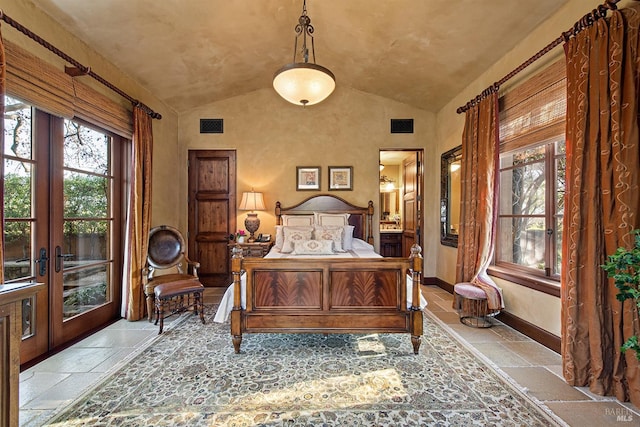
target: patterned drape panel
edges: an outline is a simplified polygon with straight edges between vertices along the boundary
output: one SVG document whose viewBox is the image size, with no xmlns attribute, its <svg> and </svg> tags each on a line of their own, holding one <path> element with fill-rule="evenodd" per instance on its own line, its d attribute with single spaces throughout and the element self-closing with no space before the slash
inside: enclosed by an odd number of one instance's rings
<svg viewBox="0 0 640 427">
<path fill-rule="evenodd" d="M 4 154 L 4 122 L 5 104 L 4 97 L 5 96 L 6 70 L 4 44 L 0 33 L 0 154 Z M 0 156 L 0 264 L 0 283 L 4 283 L 4 160 L 2 160 L 2 156 Z"/>
<path fill-rule="evenodd" d="M 489 310 L 497 310 L 503 308 L 502 296 L 499 289 L 486 273 L 493 252 L 494 232 L 496 223 L 497 183 L 496 171 L 498 151 L 498 97 L 496 91 L 467 110 L 462 140 L 461 197 L 460 225 L 457 257 L 456 282 L 470 282 L 482 288 L 487 293 Z"/>
<path fill-rule="evenodd" d="M 130 321 L 139 320 L 144 317 L 146 305 L 144 291 L 142 287 L 142 271 L 146 262 L 150 226 L 151 194 L 152 151 L 153 147 L 152 120 L 142 108 L 135 107 L 133 112 L 134 122 L 132 171 L 132 180 L 130 184 L 130 195 L 127 219 L 127 235 L 125 253 L 126 266 L 124 270 L 123 291 L 123 306 L 122 315 Z"/>
<path fill-rule="evenodd" d="M 621 353 L 620 347 L 627 337 L 639 333 L 637 311 L 633 301 L 622 303 L 616 300 L 617 289 L 600 267 L 618 246 L 633 247 L 633 238 L 629 231 L 639 227 L 638 173 L 640 160 L 638 124 L 639 40 L 640 6 L 613 12 L 611 18 L 600 20 L 565 43 L 567 65 L 567 164 L 562 276 L 562 349 L 564 378 L 573 386 L 588 386 L 592 392 L 601 395 L 614 395 L 621 401 L 631 400 L 636 406 L 640 405 L 640 366 L 633 352 Z"/>
</svg>

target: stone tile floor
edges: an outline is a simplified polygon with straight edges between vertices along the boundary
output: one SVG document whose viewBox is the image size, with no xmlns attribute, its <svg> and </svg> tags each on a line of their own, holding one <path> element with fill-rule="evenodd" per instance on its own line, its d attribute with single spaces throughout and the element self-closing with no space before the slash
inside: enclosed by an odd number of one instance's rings
<svg viewBox="0 0 640 427">
<path fill-rule="evenodd" d="M 451 308 L 452 295 L 438 287 L 426 286 L 422 289 L 429 304 L 427 308 L 480 354 L 509 376 L 532 396 L 544 404 L 569 426 L 594 427 L 618 425 L 640 426 L 640 410 L 631 404 L 618 402 L 615 398 L 596 396 L 587 389 L 572 387 L 566 384 L 561 375 L 561 356 L 494 319 L 494 326 L 487 329 L 478 329 L 467 327 L 459 322 L 457 313 Z M 157 335 L 157 327 L 147 321 L 131 322 L 121 320 L 21 373 L 20 378 L 20 426 L 41 426 L 54 411 L 71 402 L 99 380 L 111 369 L 126 361 L 143 344 Z M 214 304 L 219 301 L 224 289 L 208 288 L 205 293 L 205 304 Z M 167 327 L 175 318 L 170 318 L 166 322 Z"/>
</svg>

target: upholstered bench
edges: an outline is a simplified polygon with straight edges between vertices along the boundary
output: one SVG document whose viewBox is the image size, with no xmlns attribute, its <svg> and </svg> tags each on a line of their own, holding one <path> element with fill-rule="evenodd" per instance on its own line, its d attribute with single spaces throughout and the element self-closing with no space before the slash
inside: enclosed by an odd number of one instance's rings
<svg viewBox="0 0 640 427">
<path fill-rule="evenodd" d="M 193 308 L 194 314 L 199 314 L 203 324 L 205 323 L 203 298 L 204 286 L 197 280 L 183 280 L 179 281 L 157 285 L 154 290 L 155 311 L 156 317 L 155 325 L 160 321 L 159 330 L 160 335 L 163 330 L 164 318 L 187 310 Z"/>
<path fill-rule="evenodd" d="M 488 307 L 487 296 L 483 289 L 470 283 L 465 282 L 454 285 L 454 307 L 458 310 L 460 322 L 468 326 L 479 328 L 487 328 L 493 326 L 490 317 L 492 314 Z"/>
</svg>

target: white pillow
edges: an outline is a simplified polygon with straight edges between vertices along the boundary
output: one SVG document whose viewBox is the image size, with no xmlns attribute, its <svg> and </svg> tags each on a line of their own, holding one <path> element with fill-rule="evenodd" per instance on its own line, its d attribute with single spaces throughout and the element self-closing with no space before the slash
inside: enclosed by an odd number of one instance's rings
<svg viewBox="0 0 640 427">
<path fill-rule="evenodd" d="M 283 227 L 283 233 L 284 239 L 282 247 L 279 252 L 286 253 L 291 253 L 294 248 L 294 243 L 297 241 L 308 240 L 312 239 L 313 227 Z"/>
<path fill-rule="evenodd" d="M 343 233 L 342 248 L 345 250 L 352 250 L 353 248 L 353 233 L 355 229 L 355 226 L 351 225 L 346 225 L 343 229 Z"/>
<path fill-rule="evenodd" d="M 283 226 L 314 226 L 314 215 L 281 215 L 281 221 Z"/>
<path fill-rule="evenodd" d="M 329 226 L 342 226 L 349 225 L 348 218 L 349 220 L 350 214 L 348 213 L 338 214 L 334 214 L 314 212 L 314 220 L 316 225 Z"/>
<path fill-rule="evenodd" d="M 332 249 L 333 247 L 333 241 L 329 240 L 302 240 L 300 241 L 294 241 L 294 247 L 293 254 L 300 255 L 330 255 L 334 253 Z"/>
<path fill-rule="evenodd" d="M 275 237 L 275 243 L 274 245 L 277 250 L 281 250 L 284 242 L 283 227 L 285 226 L 277 225 L 275 227 L 276 232 Z"/>
<path fill-rule="evenodd" d="M 356 250 L 374 250 L 374 247 L 368 243 L 360 239 L 354 238 L 353 241 L 353 249 Z"/>
<path fill-rule="evenodd" d="M 344 230 L 344 226 L 320 226 L 316 225 L 314 229 L 314 238 L 317 240 L 328 240 L 333 241 L 333 247 L 335 252 L 345 252 L 342 245 Z"/>
</svg>

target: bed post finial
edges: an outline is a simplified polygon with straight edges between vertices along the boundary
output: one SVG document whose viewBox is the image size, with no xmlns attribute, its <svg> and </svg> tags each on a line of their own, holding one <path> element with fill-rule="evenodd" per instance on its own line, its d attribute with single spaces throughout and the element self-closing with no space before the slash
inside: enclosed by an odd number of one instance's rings
<svg viewBox="0 0 640 427">
<path fill-rule="evenodd" d="M 281 220 L 281 204 L 278 200 L 276 203 L 275 211 L 276 221 L 276 225 L 282 225 Z"/>
</svg>

